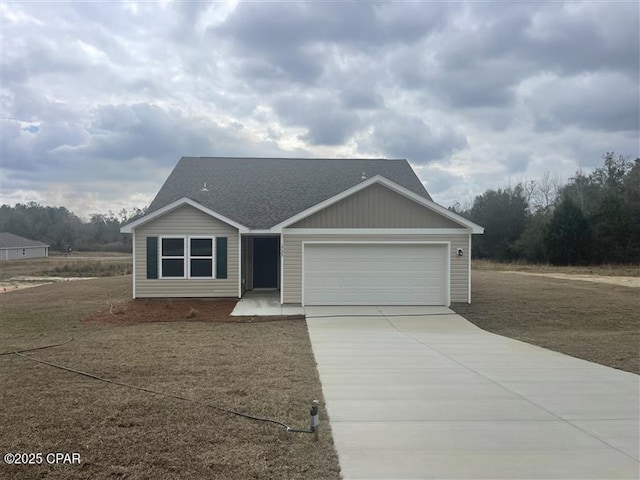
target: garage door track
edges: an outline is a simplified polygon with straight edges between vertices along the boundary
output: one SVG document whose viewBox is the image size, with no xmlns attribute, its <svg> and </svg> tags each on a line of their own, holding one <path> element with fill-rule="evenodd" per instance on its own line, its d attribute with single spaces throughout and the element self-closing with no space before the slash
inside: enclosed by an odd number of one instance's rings
<svg viewBox="0 0 640 480">
<path fill-rule="evenodd" d="M 639 478 L 638 428 L 640 388 L 639 376 L 578 359 L 483 331 L 445 307 L 306 307 L 307 321 L 337 451 L 344 479 L 502 478 L 572 478 Z"/>
</svg>

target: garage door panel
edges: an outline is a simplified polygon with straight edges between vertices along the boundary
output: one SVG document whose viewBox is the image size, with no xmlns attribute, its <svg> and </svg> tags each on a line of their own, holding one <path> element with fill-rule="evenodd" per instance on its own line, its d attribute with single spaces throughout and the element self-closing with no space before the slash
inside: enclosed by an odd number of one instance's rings
<svg viewBox="0 0 640 480">
<path fill-rule="evenodd" d="M 418 245 L 410 244 L 312 244 L 305 245 L 303 286 L 305 305 L 445 305 L 447 301 L 447 277 L 446 273 L 448 249 L 446 245 L 422 244 Z"/>
</svg>

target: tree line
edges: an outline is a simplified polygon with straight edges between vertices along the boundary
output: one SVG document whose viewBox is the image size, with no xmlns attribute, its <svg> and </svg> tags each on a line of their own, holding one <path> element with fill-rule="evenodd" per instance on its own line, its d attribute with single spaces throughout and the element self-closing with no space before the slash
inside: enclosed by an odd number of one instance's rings
<svg viewBox="0 0 640 480">
<path fill-rule="evenodd" d="M 116 214 L 110 211 L 105 214 L 96 213 L 90 215 L 88 221 L 84 221 L 64 207 L 43 206 L 35 202 L 30 202 L 26 204 L 18 204 L 14 206 L 4 205 L 0 206 L 0 231 L 11 233 L 49 244 L 52 250 L 64 251 L 67 246 L 74 250 L 97 251 L 132 252 L 131 235 L 121 234 L 120 227 L 144 214 L 144 210 L 135 207 L 131 211 L 124 209 Z"/>
<path fill-rule="evenodd" d="M 536 181 L 520 182 L 516 186 L 487 191 L 475 198 L 472 205 L 466 209 L 456 205 L 450 209 L 485 227 L 485 234 L 474 237 L 472 251 L 473 257 L 504 261 L 521 261 L 559 265 L 578 265 L 612 263 L 640 264 L 640 158 L 631 161 L 608 151 L 603 157 L 603 165 L 587 175 L 580 170 L 563 185 L 556 175 L 548 173 Z"/>
<path fill-rule="evenodd" d="M 486 233 L 474 237 L 472 252 L 473 257 L 504 261 L 520 261 L 566 265 L 613 263 L 640 264 L 640 158 L 631 161 L 607 152 L 603 157 L 603 165 L 587 175 L 579 171 L 563 185 L 557 175 L 547 173 L 539 180 L 523 182 L 511 187 L 487 191 L 476 197 L 468 209 L 455 204 L 450 209 L 483 226 Z M 31 202 L 26 204 L 4 205 L 0 206 L 0 231 L 12 233 L 47 243 L 55 250 L 63 250 L 67 244 L 75 250 L 131 251 L 131 236 L 119 233 L 121 226 L 144 214 L 144 210 L 137 208 L 104 214 L 93 214 L 85 222 L 64 207 L 50 207 Z"/>
</svg>

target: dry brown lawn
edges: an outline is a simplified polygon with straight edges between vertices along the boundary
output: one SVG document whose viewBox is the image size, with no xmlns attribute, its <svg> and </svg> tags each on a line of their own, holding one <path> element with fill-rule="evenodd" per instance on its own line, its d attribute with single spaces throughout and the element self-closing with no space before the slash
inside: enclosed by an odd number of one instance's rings
<svg viewBox="0 0 640 480">
<path fill-rule="evenodd" d="M 514 271 L 536 273 L 567 274 L 588 275 L 613 276 L 619 276 L 640 277 L 640 265 L 614 265 L 610 264 L 586 266 L 556 266 L 544 264 L 512 263 L 494 262 L 496 261 L 473 259 L 471 267 L 475 270 L 504 271 Z"/>
<path fill-rule="evenodd" d="M 107 384 L 11 355 L 0 356 L 0 452 L 79 452 L 81 465 L 0 466 L 0 479 L 100 479 L 104 478 L 201 479 L 339 479 L 339 467 L 323 405 L 322 393 L 304 319 L 226 323 L 229 301 L 180 301 L 167 307 L 161 302 L 122 304 L 130 295 L 130 277 L 113 277 L 79 282 L 59 283 L 0 295 L 1 332 L 0 352 L 75 339 L 64 346 L 28 353 L 37 357 L 130 384 L 187 397 L 252 414 L 278 419 L 294 427 L 308 428 L 310 401 L 320 399 L 322 424 L 319 443 L 311 435 L 288 433 L 282 428 L 229 415 L 204 406 Z M 125 312 L 140 312 L 143 308 L 150 314 L 137 322 L 134 315 L 125 318 Z M 114 302 L 113 315 L 109 311 L 108 302 Z"/>
<path fill-rule="evenodd" d="M 68 257 L 56 255 L 43 258 L 2 261 L 0 265 L 0 281 L 5 282 L 15 277 L 28 276 L 63 276 L 70 277 L 74 276 L 85 277 L 110 276 L 122 275 L 126 272 L 130 274 L 132 267 L 132 258 L 130 254 L 112 254 L 112 252 L 81 252 Z"/>
<path fill-rule="evenodd" d="M 637 288 L 527 275 L 489 270 L 473 270 L 472 275 L 472 304 L 453 304 L 452 309 L 485 330 L 612 367 L 640 374 L 640 295 Z"/>
</svg>

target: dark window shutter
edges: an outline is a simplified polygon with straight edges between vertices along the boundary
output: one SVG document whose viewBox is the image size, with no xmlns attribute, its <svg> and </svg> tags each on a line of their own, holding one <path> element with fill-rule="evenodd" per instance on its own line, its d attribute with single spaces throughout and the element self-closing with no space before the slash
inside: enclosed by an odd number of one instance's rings
<svg viewBox="0 0 640 480">
<path fill-rule="evenodd" d="M 227 279 L 227 237 L 216 237 L 216 278 L 223 279 Z"/>
<path fill-rule="evenodd" d="M 147 275 L 147 279 L 158 279 L 158 237 L 146 237 L 146 245 L 147 263 L 146 267 Z"/>
</svg>

